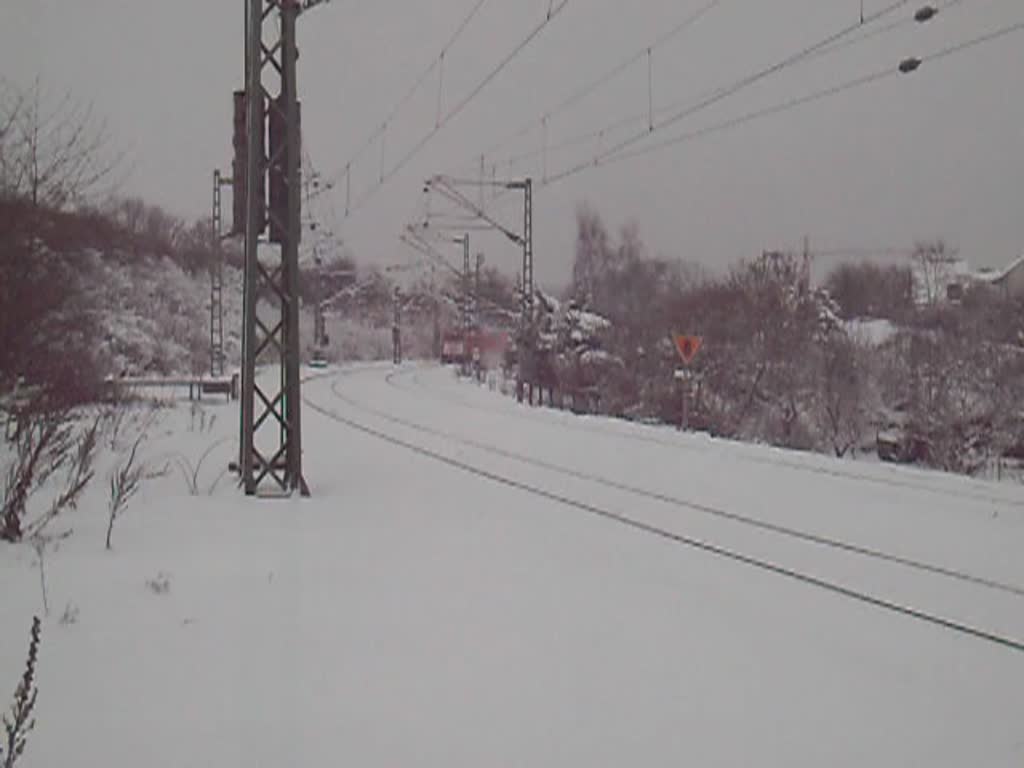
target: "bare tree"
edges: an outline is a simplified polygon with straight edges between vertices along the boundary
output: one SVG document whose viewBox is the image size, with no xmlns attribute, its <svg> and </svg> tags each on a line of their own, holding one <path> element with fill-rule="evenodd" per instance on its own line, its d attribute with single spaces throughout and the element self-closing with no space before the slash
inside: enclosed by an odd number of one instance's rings
<svg viewBox="0 0 1024 768">
<path fill-rule="evenodd" d="M 68 93 L 54 100 L 48 96 L 37 77 L 31 87 L 21 90 L 10 84 L 0 99 L 0 198 L 26 200 L 33 208 L 44 207 L 59 209 L 85 198 L 110 176 L 119 163 L 119 158 L 110 152 L 110 136 L 106 124 L 97 118 L 92 106 L 76 103 Z"/>
<path fill-rule="evenodd" d="M 5 83 L 0 82 L 0 139 L 0 200 L 13 195 L 13 190 L 8 190 L 8 180 L 15 175 L 16 161 L 16 154 L 11 150 L 14 140 L 16 125 L 24 104 L 24 97 L 22 93 Z"/>
<path fill-rule="evenodd" d="M 843 457 L 856 446 L 863 434 L 869 419 L 864 368 L 855 343 L 841 333 L 828 335 L 821 343 L 821 371 L 818 386 L 816 415 L 823 438 L 836 457 Z"/>
<path fill-rule="evenodd" d="M 841 264 L 828 275 L 825 284 L 830 294 L 838 302 L 843 318 L 873 317 L 900 321 L 906 318 L 913 307 L 914 295 L 914 272 L 909 266 L 882 266 L 872 263 Z"/>
<path fill-rule="evenodd" d="M 87 200 L 113 172 L 119 159 L 110 152 L 109 132 L 90 107 L 79 105 L 68 95 L 52 100 L 38 80 L 25 89 L 9 84 L 0 87 L 0 273 L 4 276 L 0 283 L 0 392 L 20 377 L 69 390 L 88 380 L 91 387 L 97 377 L 83 374 L 96 372 L 95 347 L 86 343 L 96 319 L 87 311 L 81 269 L 66 258 L 58 244 L 67 234 L 69 223 L 67 208 Z"/>
<path fill-rule="evenodd" d="M 939 240 L 915 243 L 911 258 L 927 303 L 934 304 L 943 298 L 945 289 L 952 275 L 952 269 L 957 260 L 958 253 L 955 249 L 949 248 L 943 240 Z"/>
<path fill-rule="evenodd" d="M 599 214 L 588 205 L 583 205 L 577 211 L 577 230 L 576 253 L 573 269 L 573 283 L 575 298 L 582 303 L 592 303 L 603 273 L 606 269 L 611 247 L 607 231 Z"/>
</svg>

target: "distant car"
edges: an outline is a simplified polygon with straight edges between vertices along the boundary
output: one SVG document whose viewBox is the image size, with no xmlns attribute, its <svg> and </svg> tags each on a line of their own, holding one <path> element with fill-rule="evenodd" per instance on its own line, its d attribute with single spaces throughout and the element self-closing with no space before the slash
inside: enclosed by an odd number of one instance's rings
<svg viewBox="0 0 1024 768">
<path fill-rule="evenodd" d="M 876 450 L 880 460 L 898 463 L 912 463 L 924 460 L 928 454 L 928 440 L 904 427 L 897 425 L 880 431 L 876 435 Z"/>
<path fill-rule="evenodd" d="M 908 404 L 901 403 L 881 416 L 882 420 L 876 432 L 876 451 L 879 458 L 884 461 L 899 463 L 912 463 L 925 460 L 928 456 L 929 442 L 926 436 L 914 427 L 908 411 Z"/>
<path fill-rule="evenodd" d="M 328 363 L 323 349 L 318 348 L 313 351 L 309 366 L 313 368 L 327 368 Z"/>
</svg>

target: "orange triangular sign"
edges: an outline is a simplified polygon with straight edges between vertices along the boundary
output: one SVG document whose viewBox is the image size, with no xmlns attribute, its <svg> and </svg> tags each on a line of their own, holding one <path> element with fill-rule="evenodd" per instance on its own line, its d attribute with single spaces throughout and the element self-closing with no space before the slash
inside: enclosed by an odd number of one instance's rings
<svg viewBox="0 0 1024 768">
<path fill-rule="evenodd" d="M 698 336 L 684 335 L 679 334 L 674 337 L 675 344 L 681 360 L 686 364 L 691 363 L 699 351 L 702 345 L 702 338 Z"/>
</svg>

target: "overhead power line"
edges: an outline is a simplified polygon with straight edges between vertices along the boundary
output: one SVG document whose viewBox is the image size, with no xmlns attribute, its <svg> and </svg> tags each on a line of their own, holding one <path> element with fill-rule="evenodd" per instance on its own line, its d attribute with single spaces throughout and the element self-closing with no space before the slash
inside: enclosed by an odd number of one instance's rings
<svg viewBox="0 0 1024 768">
<path fill-rule="evenodd" d="M 790 99 L 763 109 L 756 110 L 704 128 L 688 132 L 648 146 L 614 155 L 598 163 L 602 165 L 645 155 L 671 146 L 738 126 L 759 118 L 781 113 L 797 107 L 867 85 L 899 74 L 899 70 L 893 66 L 889 66 L 884 69 L 840 84 L 816 91 L 804 96 Z M 565 177 L 560 175 L 554 181 Z"/>
<path fill-rule="evenodd" d="M 457 188 L 456 180 L 441 176 L 435 176 L 429 182 L 431 190 L 437 192 L 462 209 L 468 211 L 474 216 L 475 220 L 486 223 L 489 227 L 500 232 L 518 245 L 523 245 L 523 236 L 507 227 L 489 215 L 486 211 L 471 200 Z M 506 187 L 510 186 L 506 183 Z"/>
<path fill-rule="evenodd" d="M 862 34 L 839 41 L 816 52 L 805 59 L 805 61 L 810 60 L 848 48 L 865 42 L 894 30 L 910 26 L 921 21 L 916 14 L 897 19 L 880 27 L 866 31 Z M 955 6 L 962 4 L 966 0 L 946 0 L 947 2 L 934 4 L 935 14 L 942 13 Z"/>
<path fill-rule="evenodd" d="M 879 20 L 908 5 L 913 0 L 897 0 L 878 11 L 864 17 L 863 21 L 847 25 L 822 39 L 771 65 L 744 77 L 664 119 L 620 141 L 591 160 L 547 179 L 547 182 L 552 182 L 581 171 L 641 141 L 654 133 L 677 123 L 747 88 L 752 85 L 792 66 L 821 50 L 845 38 L 865 25 Z"/>
<path fill-rule="evenodd" d="M 413 84 L 392 108 L 374 130 L 350 157 L 337 174 L 332 175 L 332 181 L 338 181 L 364 153 L 386 132 L 388 126 L 419 91 L 430 76 L 443 65 L 443 61 L 447 52 L 457 41 L 487 0 L 477 0 L 471 9 L 460 22 L 457 28 L 442 47 L 440 52 L 414 82 Z"/>
<path fill-rule="evenodd" d="M 400 241 L 425 256 L 438 265 L 452 273 L 455 277 L 462 279 L 464 275 L 462 271 L 450 263 L 434 246 L 419 233 L 415 231 L 415 227 L 409 226 L 399 236 Z"/>
<path fill-rule="evenodd" d="M 671 41 L 696 23 L 725 0 L 710 0 L 683 19 L 648 45 L 643 47 L 601 75 L 585 85 L 544 113 L 543 117 L 530 120 L 504 139 L 491 146 L 484 154 L 492 155 L 510 142 L 521 137 L 544 122 L 573 106 L 615 78 L 638 61 L 650 56 L 651 52 Z"/>
<path fill-rule="evenodd" d="M 514 168 L 517 164 L 545 155 L 600 141 L 606 137 L 613 136 L 621 129 L 641 123 L 648 124 L 652 110 L 633 114 L 601 127 L 567 137 L 559 141 L 513 155 L 509 159 L 509 165 Z M 867 30 L 862 34 L 840 40 L 818 49 L 813 53 L 802 58 L 801 63 L 836 53 L 916 22 L 915 16 L 906 16 L 877 28 Z M 688 101 L 678 100 L 670 104 L 653 110 L 654 115 L 665 115 L 686 105 Z M 944 11 L 965 1 L 963 0 L 948 0 L 937 6 L 937 11 Z M 706 92 L 698 97 L 698 102 L 717 95 L 725 88 L 719 87 Z M 603 154 L 604 146 L 598 146 L 598 154 Z M 871 23 L 869 19 L 864 22 L 865 27 Z"/>
<path fill-rule="evenodd" d="M 362 208 L 387 182 L 397 174 L 450 122 L 456 117 L 492 82 L 534 41 L 552 21 L 556 19 L 568 4 L 570 0 L 560 0 L 557 5 L 553 2 L 544 18 L 490 71 L 459 101 L 436 121 L 434 127 L 428 132 L 387 171 L 382 171 L 378 182 L 374 184 L 354 203 L 349 207 L 347 214 Z"/>
<path fill-rule="evenodd" d="M 910 256 L 913 252 L 913 248 L 888 246 L 875 248 L 865 247 L 841 247 L 822 249 L 816 249 L 810 252 L 813 257 L 834 258 L 842 258 L 905 257 Z"/>
<path fill-rule="evenodd" d="M 1005 26 L 983 35 L 948 47 L 926 56 L 920 60 L 923 62 L 938 60 L 993 41 L 1011 34 L 1024 30 L 1024 21 Z"/>
<path fill-rule="evenodd" d="M 788 111 L 804 105 L 875 83 L 902 74 L 900 67 L 890 66 L 872 73 L 849 80 L 842 83 L 760 109 L 696 130 L 681 134 L 657 143 L 628 152 L 623 152 L 596 158 L 590 163 L 576 166 L 548 179 L 548 184 L 553 183 L 595 166 L 602 166 L 648 154 L 692 140 L 720 132 L 765 117 Z M 919 64 L 936 61 L 1024 30 L 1024 20 L 937 51 L 920 59 Z"/>
</svg>

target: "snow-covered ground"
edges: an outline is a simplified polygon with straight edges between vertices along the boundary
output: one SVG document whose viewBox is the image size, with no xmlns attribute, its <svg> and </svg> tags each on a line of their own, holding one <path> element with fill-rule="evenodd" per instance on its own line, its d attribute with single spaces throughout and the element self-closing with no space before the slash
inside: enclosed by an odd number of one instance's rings
<svg viewBox="0 0 1024 768">
<path fill-rule="evenodd" d="M 335 371 L 305 384 L 305 466 L 313 499 L 253 500 L 240 496 L 227 477 L 208 495 L 191 496 L 180 473 L 149 482 L 114 530 L 114 552 L 103 551 L 106 486 L 102 476 L 67 522 L 75 534 L 46 559 L 51 616 L 45 621 L 39 671 L 38 728 L 31 734 L 23 766 L 491 766 L 1018 766 L 1024 763 L 1024 652 L 962 629 L 1024 640 L 1024 489 L 898 467 L 853 463 L 527 407 L 433 367 L 366 366 Z M 152 462 L 176 453 L 194 463 L 206 447 L 221 439 L 198 474 L 207 486 L 236 453 L 237 408 L 213 401 L 198 414 L 185 405 L 164 414 L 145 449 Z M 0 697 L 20 676 L 31 614 L 40 611 L 39 574 L 30 548 L 1 546 Z M 76 621 L 59 621 L 68 605 L 77 609 Z"/>
</svg>

